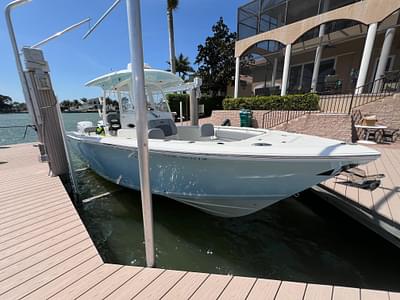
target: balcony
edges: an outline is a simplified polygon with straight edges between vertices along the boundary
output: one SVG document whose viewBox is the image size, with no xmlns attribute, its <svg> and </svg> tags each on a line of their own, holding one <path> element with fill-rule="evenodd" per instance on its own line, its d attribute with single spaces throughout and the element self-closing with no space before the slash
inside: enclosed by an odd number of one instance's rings
<svg viewBox="0 0 400 300">
<path fill-rule="evenodd" d="M 238 8 L 238 26 L 237 30 L 238 34 L 238 40 L 242 39 L 283 26 L 336 9 L 363 0 L 279 0 L 254 0 Z"/>
</svg>

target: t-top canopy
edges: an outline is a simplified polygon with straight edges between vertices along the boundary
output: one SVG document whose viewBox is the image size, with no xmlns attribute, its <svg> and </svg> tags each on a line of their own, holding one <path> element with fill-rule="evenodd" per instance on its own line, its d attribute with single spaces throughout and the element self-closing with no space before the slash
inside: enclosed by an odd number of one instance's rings
<svg viewBox="0 0 400 300">
<path fill-rule="evenodd" d="M 172 90 L 179 87 L 184 84 L 183 80 L 174 74 L 166 71 L 148 68 L 145 67 L 144 71 L 145 75 L 145 85 L 152 86 L 150 85 L 156 86 L 163 90 Z M 90 81 L 84 85 L 92 87 L 95 86 L 100 87 L 104 90 L 110 90 L 115 89 L 116 86 L 120 86 L 123 82 L 129 80 L 131 76 L 131 71 L 128 65 L 128 69 L 114 72 L 101 76 Z"/>
</svg>

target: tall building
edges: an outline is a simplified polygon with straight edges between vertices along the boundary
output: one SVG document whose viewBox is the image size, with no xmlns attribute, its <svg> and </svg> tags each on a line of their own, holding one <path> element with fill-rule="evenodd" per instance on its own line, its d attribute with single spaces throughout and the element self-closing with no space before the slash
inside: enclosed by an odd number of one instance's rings
<svg viewBox="0 0 400 300">
<path fill-rule="evenodd" d="M 230 93 L 240 96 L 299 93 L 309 92 L 344 93 L 352 91 L 363 93 L 377 88 L 375 80 L 385 77 L 396 76 L 394 70 L 400 70 L 400 1 L 396 0 L 254 0 L 238 8 L 238 39 L 235 46 L 236 66 L 235 86 Z"/>
</svg>

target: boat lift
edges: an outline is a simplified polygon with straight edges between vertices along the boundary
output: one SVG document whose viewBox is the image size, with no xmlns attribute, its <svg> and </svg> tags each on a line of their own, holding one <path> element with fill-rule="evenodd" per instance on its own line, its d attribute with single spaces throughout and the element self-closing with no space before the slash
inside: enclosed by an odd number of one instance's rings
<svg viewBox="0 0 400 300">
<path fill-rule="evenodd" d="M 15 0 L 7 5 L 5 12 L 8 28 L 19 76 L 28 110 L 38 131 L 38 135 L 42 151 L 43 157 L 47 157 L 52 175 L 56 176 L 69 173 L 74 187 L 74 191 L 77 192 L 74 174 L 68 149 L 66 143 L 60 108 L 53 90 L 49 73 L 49 68 L 42 51 L 39 47 L 90 21 L 89 17 L 31 46 L 22 48 L 25 65 L 25 71 L 22 64 L 11 19 L 11 11 L 18 6 L 23 5 L 33 0 Z M 138 153 L 141 193 L 143 216 L 146 257 L 147 267 L 153 267 L 155 263 L 152 202 L 150 182 L 148 138 L 147 109 L 145 90 L 143 49 L 140 4 L 140 0 L 126 0 L 128 18 L 129 40 L 132 72 L 131 81 L 131 95 L 136 103 L 137 111 L 137 127 Z M 181 91 L 190 91 L 190 112 L 192 125 L 198 125 L 198 107 L 197 100 L 200 96 L 201 79 L 196 78 L 193 83 L 182 84 Z M 116 0 L 106 11 L 95 24 L 82 38 L 86 39 L 98 26 L 117 6 L 122 0 Z M 103 115 L 105 111 L 106 99 L 103 97 Z M 100 195 L 93 197 L 89 200 L 97 199 Z"/>
<path fill-rule="evenodd" d="M 29 3 L 32 0 L 15 0 L 7 5 L 5 11 L 5 16 L 19 76 L 21 83 L 26 104 L 33 123 L 32 127 L 36 130 L 38 136 L 40 153 L 42 161 L 47 161 L 49 165 L 49 171 L 52 176 L 59 176 L 69 174 L 75 201 L 77 197 L 77 187 L 69 153 L 65 140 L 63 120 L 62 120 L 60 108 L 52 86 L 49 67 L 42 51 L 37 48 L 71 31 L 90 21 L 89 17 L 39 42 L 30 47 L 24 47 L 20 54 L 12 22 L 11 15 L 12 10 L 19 6 Z M 24 59 L 24 68 L 21 59 L 21 54 Z"/>
</svg>

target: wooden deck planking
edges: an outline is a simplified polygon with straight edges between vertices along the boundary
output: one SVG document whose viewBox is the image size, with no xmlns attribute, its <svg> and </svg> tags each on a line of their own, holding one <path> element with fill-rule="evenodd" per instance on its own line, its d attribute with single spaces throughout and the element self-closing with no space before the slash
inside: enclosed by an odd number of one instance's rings
<svg viewBox="0 0 400 300">
<path fill-rule="evenodd" d="M 386 200 L 387 202 L 394 220 L 400 220 L 400 176 L 398 168 L 394 167 L 396 165 L 396 161 L 392 157 L 390 151 L 385 150 L 384 156 L 376 164 L 379 170 L 383 170 L 384 174 L 386 174 L 385 178 L 382 179 L 383 184 L 382 188 L 385 194 Z"/>
<path fill-rule="evenodd" d="M 49 253 L 56 254 L 62 253 L 66 249 L 82 242 L 88 239 L 85 232 L 79 234 L 66 239 L 63 241 L 46 249 L 46 251 L 39 252 L 32 255 L 27 259 L 21 260 L 18 262 L 9 265 L 3 269 L 0 275 L 0 282 L 5 279 L 14 275 L 45 260 L 49 258 Z"/>
<path fill-rule="evenodd" d="M 71 206 L 67 203 L 62 203 L 55 206 L 52 206 L 48 208 L 45 208 L 40 211 L 29 214 L 12 219 L 5 222 L 0 223 L 0 230 L 7 230 L 5 231 L 13 230 L 13 226 L 22 224 L 26 222 L 37 221 L 37 218 L 45 216 L 49 213 L 67 209 Z"/>
<path fill-rule="evenodd" d="M 200 273 L 188 272 L 182 279 L 163 296 L 162 299 L 165 300 L 185 299 L 189 299 L 192 294 L 198 289 L 207 278 L 210 275 L 205 273 Z"/>
<path fill-rule="evenodd" d="M 229 299 L 235 300 L 246 299 L 257 279 L 253 278 L 241 277 L 233 277 L 232 279 L 226 287 L 223 292 L 218 299 L 225 300 L 231 300 Z"/>
<path fill-rule="evenodd" d="M 73 283 L 49 298 L 50 299 L 74 299 L 82 295 L 93 287 L 94 287 L 98 284 L 117 271 L 122 268 L 122 266 L 103 264 L 92 272 L 81 278 L 80 280 Z"/>
<path fill-rule="evenodd" d="M 66 231 L 71 230 L 78 228 L 82 228 L 80 224 L 79 223 L 75 223 L 73 224 L 69 224 L 61 228 L 57 228 L 57 229 L 43 235 L 16 245 L 6 249 L 0 252 L 0 257 L 2 258 L 6 258 L 10 256 L 15 255 L 27 249 L 40 244 L 44 244 L 48 245 L 45 243 L 52 238 L 57 236 L 59 235 L 63 235 Z"/>
<path fill-rule="evenodd" d="M 361 292 L 361 298 L 364 300 L 381 300 L 379 299 L 385 300 L 389 300 L 389 293 L 385 291 L 381 291 L 373 290 L 362 289 Z"/>
<path fill-rule="evenodd" d="M 161 299 L 169 290 L 173 288 L 173 286 L 179 282 L 179 280 L 183 278 L 186 273 L 187 272 L 171 270 L 167 270 L 161 274 L 157 279 L 150 284 L 142 291 L 134 297 L 134 299 L 147 300 L 152 300 Z"/>
<path fill-rule="evenodd" d="M 332 300 L 360 300 L 361 298 L 360 289 L 354 288 L 350 288 L 338 286 L 335 286 L 333 290 Z"/>
<path fill-rule="evenodd" d="M 393 220 L 392 213 L 391 215 L 390 209 L 386 200 L 384 191 L 383 191 L 382 187 L 379 187 L 371 192 L 374 203 L 374 208 L 376 212 L 389 220 Z M 377 167 L 376 166 L 376 162 L 371 162 L 371 163 L 367 165 L 368 174 L 378 174 L 379 172 Z"/>
<path fill-rule="evenodd" d="M 20 222 L 16 222 L 13 224 L 9 225 L 8 223 L 9 227 L 5 227 L 0 229 L 0 237 L 1 237 L 10 233 L 33 226 L 49 219 L 57 218 L 59 216 L 69 215 L 69 213 L 74 213 L 67 210 L 66 212 L 64 209 L 56 209 L 58 210 L 49 211 L 48 214 L 40 215 L 38 217 L 29 219 L 25 221 Z"/>
<path fill-rule="evenodd" d="M 88 291 L 81 295 L 78 299 L 103 299 L 109 295 L 132 278 L 141 271 L 144 269 L 141 267 L 136 267 L 124 266 L 108 277 L 98 285 L 92 287 Z"/>
<path fill-rule="evenodd" d="M 54 278 L 48 276 L 48 280 L 44 284 L 40 286 L 35 284 L 31 289 L 29 293 L 24 298 L 33 300 L 40 299 L 47 299 L 51 296 L 64 289 L 77 281 L 81 280 L 81 278 L 92 272 L 103 264 L 101 259 L 97 254 L 89 259 L 81 263 L 78 259 L 73 260 L 74 264 L 67 264 L 64 270 L 65 272 L 58 276 L 54 276 Z"/>
<path fill-rule="evenodd" d="M 53 279 L 58 277 L 65 273 L 68 270 L 81 265 L 86 263 L 85 262 L 94 258 L 97 258 L 93 246 L 92 246 L 68 258 L 38 274 L 32 273 L 31 278 L 25 281 L 20 283 L 19 285 L 0 296 L 0 299 L 5 299 L 10 300 L 15 299 L 19 299 L 28 295 L 32 292 L 45 285 Z M 76 278 L 75 273 L 72 277 L 70 273 L 70 278 Z M 44 299 L 42 298 L 35 298 L 38 299 Z"/>
<path fill-rule="evenodd" d="M 195 293 L 194 293 L 190 299 L 194 300 L 197 299 L 217 299 L 232 279 L 232 276 L 212 274 L 208 277 Z"/>
<path fill-rule="evenodd" d="M 41 229 L 46 228 L 52 224 L 66 219 L 75 218 L 76 216 L 71 211 L 67 211 L 62 214 L 58 214 L 54 216 L 49 217 L 49 218 L 36 223 L 32 224 L 31 225 L 16 229 L 11 232 L 4 234 L 3 233 L 0 237 L 0 244 L 7 241 L 14 240 L 19 237 L 25 235 L 26 235 Z"/>
<path fill-rule="evenodd" d="M 39 228 L 30 232 L 25 233 L 10 240 L 6 240 L 6 241 L 0 243 L 0 252 L 6 249 L 24 242 L 31 239 L 32 238 L 36 237 L 41 236 L 49 231 L 49 227 L 51 229 L 58 229 L 65 225 L 74 224 L 74 223 L 78 225 L 80 223 L 78 218 L 75 214 L 66 218 L 58 220 L 45 227 Z"/>
<path fill-rule="evenodd" d="M 329 191 L 333 191 L 344 198 L 337 197 L 334 201 L 329 201 L 354 217 L 353 212 L 357 212 L 357 219 L 359 215 L 363 219 L 363 223 L 375 230 L 382 233 L 382 235 L 398 245 L 400 245 L 400 144 L 392 145 L 377 145 L 373 147 L 382 153 L 379 159 L 364 166 L 359 167 L 366 171 L 368 175 L 380 174 L 384 174 L 386 177 L 381 179 L 381 185 L 373 191 L 348 186 L 345 192 L 338 184 L 333 184 L 337 179 L 330 179 L 320 185 Z M 363 217 L 362 214 L 369 217 Z M 363 213 L 358 213 L 363 210 Z M 343 207 L 341 203 L 345 204 Z"/>
<path fill-rule="evenodd" d="M 106 299 L 131 299 L 141 292 L 143 290 L 152 282 L 158 278 L 165 270 L 155 268 L 151 269 L 146 268 L 135 276 L 129 280 L 123 285 L 110 294 Z"/>
<path fill-rule="evenodd" d="M 386 292 L 337 287 L 273 280 L 210 274 L 104 264 L 59 179 L 48 177 L 48 167 L 36 161 L 37 150 L 30 145 L 19 145 L 0 150 L 0 161 L 9 161 L 0 165 L 0 175 L 8 174 L 5 181 L 0 182 L 0 253 L 0 299 L 19 299 L 23 297 L 30 299 L 69 299 L 73 298 L 88 299 L 208 299 L 334 299 L 383 299 L 398 300 L 399 294 Z M 342 185 L 339 189 L 349 196 L 357 198 L 351 188 Z M 392 161 L 396 156 L 392 155 L 387 161 Z M 387 186 L 398 184 L 391 181 Z M 339 186 L 332 181 L 330 186 Z"/>
<path fill-rule="evenodd" d="M 397 293 L 389 292 L 389 299 L 392 300 L 400 300 L 400 293 Z"/>
<path fill-rule="evenodd" d="M 262 279 L 257 279 L 254 285 L 246 299 L 250 300 L 263 299 L 267 300 L 271 300 L 275 299 L 275 297 L 280 287 L 281 283 L 282 282 L 278 280 Z"/>
<path fill-rule="evenodd" d="M 275 298 L 275 300 L 302 300 L 304 296 L 306 288 L 306 283 L 290 282 L 283 281 L 281 285 Z"/>
<path fill-rule="evenodd" d="M 85 240 L 68 248 L 64 251 L 60 253 L 51 256 L 47 259 L 40 262 L 6 279 L 1 281 L 0 290 L 0 295 L 16 287 L 22 283 L 29 280 L 36 275 L 45 271 L 53 267 L 63 261 L 87 249 L 92 248 L 93 254 L 97 252 L 92 247 L 91 241 Z"/>
<path fill-rule="evenodd" d="M 331 300 L 332 298 L 333 287 L 331 286 L 312 284 L 308 284 L 305 291 L 304 300 Z"/>
<path fill-rule="evenodd" d="M 77 227 L 65 232 L 47 240 L 45 243 L 40 243 L 32 246 L 20 251 L 14 253 L 9 256 L 2 256 L 0 259 L 0 270 L 1 270 L 11 265 L 26 259 L 30 259 L 34 255 L 42 251 L 46 251 L 52 247 L 66 240 L 85 232 L 81 227 Z"/>
</svg>

